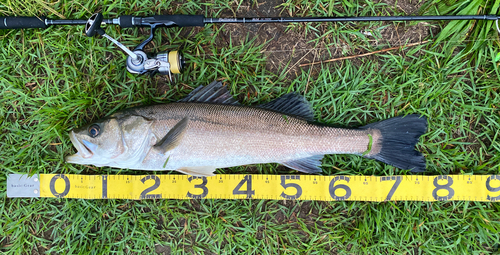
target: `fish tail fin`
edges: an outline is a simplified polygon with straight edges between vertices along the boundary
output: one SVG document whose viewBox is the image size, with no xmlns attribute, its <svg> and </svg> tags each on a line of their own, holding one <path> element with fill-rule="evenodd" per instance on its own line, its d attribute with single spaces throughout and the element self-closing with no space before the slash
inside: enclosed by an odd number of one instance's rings
<svg viewBox="0 0 500 255">
<path fill-rule="evenodd" d="M 372 154 L 368 153 L 365 157 L 375 159 L 384 163 L 403 169 L 409 169 L 413 172 L 422 172 L 426 170 L 426 164 L 424 156 L 414 148 L 418 142 L 420 136 L 426 132 L 427 128 L 427 117 L 416 114 L 412 114 L 404 117 L 397 117 L 374 123 L 361 127 L 363 129 L 371 129 L 380 131 L 380 138 L 372 142 L 374 143 L 371 148 L 377 148 L 378 153 Z"/>
</svg>

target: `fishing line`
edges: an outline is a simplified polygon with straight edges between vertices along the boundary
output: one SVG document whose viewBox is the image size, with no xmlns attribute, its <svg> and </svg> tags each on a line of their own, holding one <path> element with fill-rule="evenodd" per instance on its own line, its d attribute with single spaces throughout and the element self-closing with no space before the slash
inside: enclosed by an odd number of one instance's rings
<svg viewBox="0 0 500 255">
<path fill-rule="evenodd" d="M 406 44 L 399 45 L 383 44 L 376 45 L 369 45 L 356 47 L 356 48 L 348 46 L 349 45 L 334 47 L 336 46 L 328 47 L 319 47 L 303 48 L 279 50 L 268 50 L 258 51 L 260 50 L 251 51 L 252 54 L 259 53 L 278 53 L 308 51 L 315 51 L 338 50 L 343 50 L 349 47 L 349 50 L 361 49 L 368 50 L 365 48 L 372 47 L 398 47 L 405 48 Z M 500 39 L 482 39 L 480 40 L 464 40 L 460 41 L 446 40 L 441 41 L 437 44 L 455 43 L 458 47 L 461 43 L 477 42 L 496 41 L 500 42 Z M 197 57 L 212 56 L 219 56 L 228 55 L 228 53 L 219 53 L 215 54 L 209 53 L 205 53 L 203 54 L 192 54 Z M 243 52 L 235 53 L 231 52 L 230 55 L 244 55 L 250 52 Z M 420 41 L 423 43 L 420 45 L 425 45 L 431 43 L 435 43 L 435 41 L 429 40 L 425 40 L 428 42 Z M 238 45 L 234 47 L 240 47 L 246 45 Z"/>
</svg>

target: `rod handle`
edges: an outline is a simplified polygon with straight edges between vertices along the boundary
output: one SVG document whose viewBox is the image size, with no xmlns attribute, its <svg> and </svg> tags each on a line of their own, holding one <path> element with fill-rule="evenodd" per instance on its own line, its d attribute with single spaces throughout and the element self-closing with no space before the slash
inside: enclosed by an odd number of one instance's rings
<svg viewBox="0 0 500 255">
<path fill-rule="evenodd" d="M 0 17 L 0 29 L 13 29 L 34 28 L 46 28 L 47 26 L 45 23 L 45 17 Z"/>
</svg>

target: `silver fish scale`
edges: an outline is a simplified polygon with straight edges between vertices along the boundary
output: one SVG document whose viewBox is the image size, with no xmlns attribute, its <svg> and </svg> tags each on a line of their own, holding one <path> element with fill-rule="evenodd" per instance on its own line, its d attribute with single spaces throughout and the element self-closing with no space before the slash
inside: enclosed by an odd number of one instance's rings
<svg viewBox="0 0 500 255">
<path fill-rule="evenodd" d="M 242 165 L 274 162 L 281 163 L 324 154 L 360 154 L 367 150 L 369 141 L 368 134 L 370 130 L 343 129 L 314 124 L 301 119 L 272 111 L 255 107 L 201 103 L 176 103 L 128 109 L 124 113 L 142 116 L 146 119 L 152 121 L 151 130 L 155 137 L 151 146 L 165 136 L 171 128 L 185 117 L 190 119 L 182 140 L 178 146 L 164 154 L 157 153 L 154 149 L 150 149 L 141 164 L 129 168 L 149 170 L 175 170 L 182 167 L 203 166 L 212 166 L 219 168 Z"/>
</svg>

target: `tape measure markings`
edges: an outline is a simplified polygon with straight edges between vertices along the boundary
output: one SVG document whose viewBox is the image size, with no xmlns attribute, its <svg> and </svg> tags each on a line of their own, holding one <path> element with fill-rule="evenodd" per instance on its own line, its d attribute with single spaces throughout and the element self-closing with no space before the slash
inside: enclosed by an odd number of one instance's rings
<svg viewBox="0 0 500 255">
<path fill-rule="evenodd" d="M 355 201 L 438 201 L 455 200 L 478 201 L 500 201 L 500 175 L 450 175 L 428 176 L 342 176 L 292 175 L 217 175 L 213 177 L 198 177 L 183 175 L 100 175 L 44 174 L 28 178 L 27 175 L 11 174 L 7 181 L 7 197 L 45 197 L 99 199 L 194 199 L 210 198 L 215 199 L 290 199 L 294 200 Z"/>
</svg>

